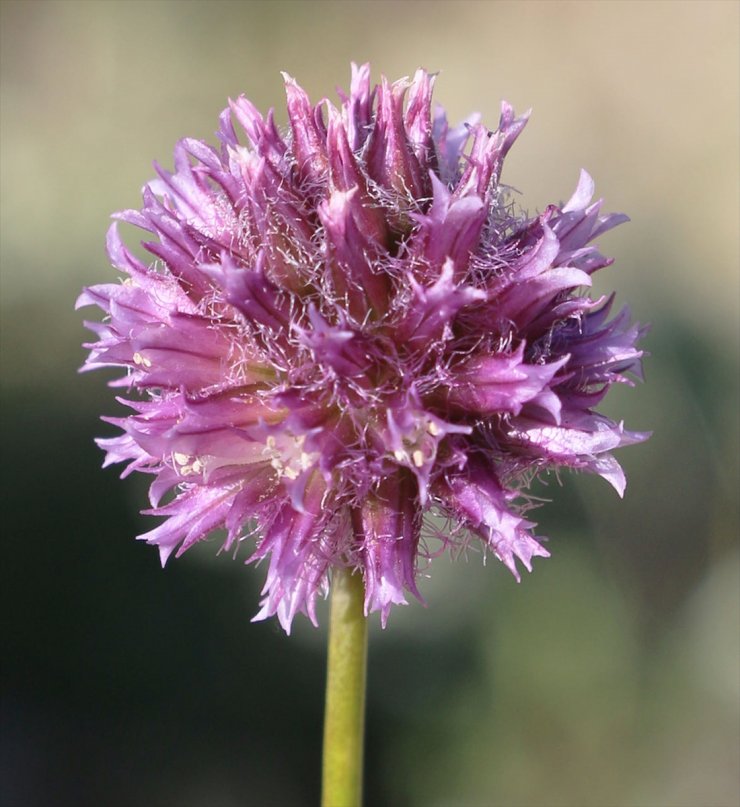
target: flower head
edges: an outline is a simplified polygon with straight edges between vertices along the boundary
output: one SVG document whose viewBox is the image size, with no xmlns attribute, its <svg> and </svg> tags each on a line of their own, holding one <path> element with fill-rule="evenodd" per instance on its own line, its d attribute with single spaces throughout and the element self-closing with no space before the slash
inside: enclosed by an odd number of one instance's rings
<svg viewBox="0 0 740 807">
<path fill-rule="evenodd" d="M 92 286 L 82 293 L 78 306 L 97 305 L 107 314 L 102 323 L 87 323 L 97 336 L 84 368 L 124 367 L 115 385 L 137 393 L 128 417 L 110 419 L 123 433 L 98 441 L 110 462 L 153 475 L 150 513 L 166 520 L 139 538 L 158 546 L 162 563 L 222 527 L 225 550 L 251 543 L 250 561 L 269 562 L 258 620 L 276 614 L 286 631 L 298 611 L 315 620 L 315 599 L 327 591 L 332 567 L 349 566 L 364 576 L 366 613 L 379 611 L 384 625 L 392 606 L 415 594 L 421 559 L 427 558 L 425 515 L 435 512 L 449 519 L 451 544 L 477 536 L 518 578 L 517 561 L 530 570 L 533 556 L 548 556 L 525 516 L 527 485 L 539 472 L 568 467 L 602 475 L 622 494 L 626 480 L 611 450 L 646 438 L 593 411 L 611 385 L 640 375 L 639 329 L 625 309 L 609 320 L 612 297 L 592 299 L 585 294 L 594 271 L 611 263 L 590 242 L 627 218 L 601 214 L 589 175 L 583 171 L 572 199 L 531 218 L 514 210 L 500 181 L 503 159 L 527 121 L 505 103 L 495 132 L 471 119 L 454 129 L 430 104 L 434 78 L 420 69 L 413 78 L 371 87 L 368 66 L 353 67 L 350 94 L 313 106 L 299 84 L 285 75 L 289 126 L 284 132 L 243 97 L 231 102 L 220 118 L 220 149 L 188 138 L 176 145 L 174 173 L 156 166 L 158 177 L 143 189 L 143 209 L 119 212 L 115 218 L 151 233 L 144 246 L 156 260 L 146 266 L 123 244 L 114 222 L 106 241 L 112 265 L 127 275 L 123 283 Z"/>
</svg>

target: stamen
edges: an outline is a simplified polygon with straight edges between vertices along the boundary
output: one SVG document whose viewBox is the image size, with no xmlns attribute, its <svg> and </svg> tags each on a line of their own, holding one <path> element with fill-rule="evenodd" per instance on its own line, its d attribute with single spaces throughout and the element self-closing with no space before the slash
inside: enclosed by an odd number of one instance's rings
<svg viewBox="0 0 740 807">
<path fill-rule="evenodd" d="M 282 477 L 292 481 L 296 479 L 303 471 L 307 470 L 315 464 L 318 454 L 305 452 L 303 448 L 305 441 L 305 435 L 297 435 L 281 434 L 278 441 L 274 435 L 270 435 L 266 438 L 263 453 L 269 456 L 269 462 L 272 468 Z"/>
<path fill-rule="evenodd" d="M 173 452 L 172 459 L 176 466 L 175 470 L 182 476 L 186 476 L 201 473 L 204 469 L 204 463 L 200 458 L 191 456 L 180 452 Z"/>
<path fill-rule="evenodd" d="M 144 368 L 148 368 L 152 366 L 151 360 L 146 357 L 139 352 L 135 352 L 132 357 L 134 362 L 137 366 L 143 366 Z"/>
</svg>

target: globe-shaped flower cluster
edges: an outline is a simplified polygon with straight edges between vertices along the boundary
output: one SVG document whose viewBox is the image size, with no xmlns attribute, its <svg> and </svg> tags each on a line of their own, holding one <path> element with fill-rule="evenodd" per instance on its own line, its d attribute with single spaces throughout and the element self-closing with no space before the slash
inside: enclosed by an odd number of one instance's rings
<svg viewBox="0 0 740 807">
<path fill-rule="evenodd" d="M 142 211 L 123 210 L 114 217 L 151 233 L 144 246 L 156 259 L 148 266 L 127 249 L 113 224 L 107 238 L 111 263 L 128 276 L 122 283 L 88 287 L 77 305 L 97 305 L 107 314 L 102 323 L 86 323 L 96 333 L 85 368 L 124 367 L 124 375 L 112 384 L 137 392 L 128 417 L 110 419 L 123 433 L 100 441 L 110 462 L 153 475 L 150 513 L 166 519 L 140 538 L 159 547 L 162 563 L 222 527 L 227 551 L 246 541 L 252 548 L 249 561 L 269 560 L 259 619 L 276 614 L 287 632 L 297 611 L 315 620 L 316 596 L 327 593 L 332 567 L 351 567 L 363 575 L 366 613 L 379 611 L 384 625 L 391 607 L 418 593 L 416 578 L 431 553 L 430 533 L 455 546 L 474 535 L 518 577 L 516 559 L 529 570 L 533 556 L 548 555 L 525 517 L 528 484 L 539 473 L 564 467 L 598 473 L 622 493 L 625 478 L 610 450 L 645 438 L 593 411 L 612 384 L 640 374 L 639 330 L 626 309 L 609 320 L 612 298 L 587 297 L 593 271 L 610 264 L 590 242 L 627 217 L 601 214 L 591 178 L 583 171 L 573 198 L 532 218 L 516 212 L 500 182 L 503 159 L 527 121 L 504 103 L 498 129 L 492 132 L 472 118 L 454 129 L 430 104 L 434 78 L 420 69 L 412 79 L 371 86 L 368 66 L 353 67 L 350 92 L 336 106 L 324 99 L 316 107 L 293 79 L 285 75 L 289 128 L 283 132 L 242 96 L 220 116 L 219 149 L 189 138 L 176 144 L 174 174 L 162 169 L 144 189 Z M 443 533 L 426 515 L 445 517 L 450 529 Z"/>
</svg>

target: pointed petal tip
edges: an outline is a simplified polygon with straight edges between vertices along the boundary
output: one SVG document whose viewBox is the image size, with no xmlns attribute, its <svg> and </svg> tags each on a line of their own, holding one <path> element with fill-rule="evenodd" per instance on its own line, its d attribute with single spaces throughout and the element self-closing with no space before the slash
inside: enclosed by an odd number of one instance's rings
<svg viewBox="0 0 740 807">
<path fill-rule="evenodd" d="M 593 197 L 595 190 L 595 184 L 593 178 L 585 169 L 581 168 L 579 178 L 576 189 L 571 197 L 568 201 L 562 208 L 562 213 L 566 213 L 584 210 Z"/>
</svg>

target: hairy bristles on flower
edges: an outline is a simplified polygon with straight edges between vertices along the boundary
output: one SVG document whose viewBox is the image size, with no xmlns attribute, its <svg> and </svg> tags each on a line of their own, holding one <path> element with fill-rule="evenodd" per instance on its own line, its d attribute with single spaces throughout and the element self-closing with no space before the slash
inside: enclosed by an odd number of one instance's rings
<svg viewBox="0 0 740 807">
<path fill-rule="evenodd" d="M 162 563 L 222 527 L 227 551 L 251 544 L 250 561 L 267 561 L 260 619 L 276 615 L 287 632 L 298 611 L 315 620 L 316 597 L 327 593 L 332 568 L 350 566 L 364 577 L 366 613 L 379 611 L 384 625 L 392 607 L 418 595 L 417 578 L 435 555 L 430 546 L 464 552 L 473 535 L 514 573 L 547 553 L 524 514 L 533 505 L 526 488 L 541 473 L 571 468 L 600 474 L 622 494 L 625 480 L 611 450 L 646 438 L 594 412 L 611 385 L 641 378 L 640 327 L 631 324 L 627 308 L 609 319 L 613 298 L 590 299 L 591 273 L 611 263 L 590 242 L 625 218 L 601 214 L 590 177 L 583 171 L 572 199 L 532 217 L 520 212 L 500 179 L 504 157 L 527 122 L 504 103 L 498 128 L 492 132 L 474 118 L 450 128 L 443 111 L 430 111 L 434 77 L 419 69 L 413 78 L 371 87 L 368 66 L 353 66 L 350 90 L 335 105 L 325 99 L 315 106 L 295 80 L 285 74 L 289 127 L 282 133 L 243 96 L 231 102 L 220 118 L 219 149 L 190 138 L 176 144 L 173 173 L 156 165 L 157 178 L 144 187 L 142 211 L 125 210 L 114 217 L 144 230 L 152 264 L 144 265 L 126 247 L 113 223 L 107 245 L 112 265 L 127 276 L 123 283 L 92 286 L 77 301 L 105 311 L 103 323 L 87 323 L 96 335 L 85 368 L 122 367 L 124 376 L 112 384 L 137 391 L 128 417 L 110 419 L 123 433 L 100 441 L 110 462 L 154 475 L 149 513 L 165 519 L 140 538 L 159 547 Z"/>
</svg>

